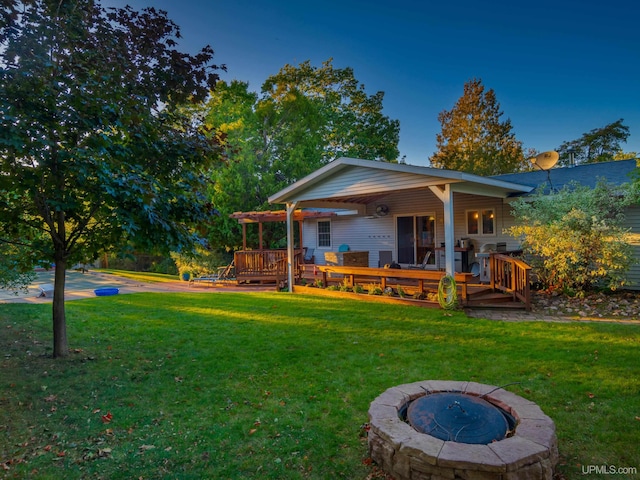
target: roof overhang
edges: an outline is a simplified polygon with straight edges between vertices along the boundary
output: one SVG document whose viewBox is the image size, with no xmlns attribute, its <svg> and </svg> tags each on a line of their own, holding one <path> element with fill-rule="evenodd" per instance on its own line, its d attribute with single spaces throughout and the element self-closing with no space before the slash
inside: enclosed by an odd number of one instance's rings
<svg viewBox="0 0 640 480">
<path fill-rule="evenodd" d="M 447 185 L 455 192 L 503 198 L 514 194 L 531 192 L 533 187 L 462 172 L 402 164 L 398 164 L 342 157 L 328 164 L 282 190 L 269 197 L 268 201 L 273 204 L 283 204 L 296 203 L 300 206 L 326 204 L 340 204 L 342 208 L 352 205 L 371 203 L 393 192 L 434 187 L 442 189 Z"/>
</svg>

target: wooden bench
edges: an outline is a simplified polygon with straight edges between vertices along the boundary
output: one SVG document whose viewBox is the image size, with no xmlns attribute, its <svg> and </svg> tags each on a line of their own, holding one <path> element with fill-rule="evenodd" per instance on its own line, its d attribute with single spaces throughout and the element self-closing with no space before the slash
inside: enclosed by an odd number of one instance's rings
<svg viewBox="0 0 640 480">
<path fill-rule="evenodd" d="M 383 290 L 387 287 L 390 279 L 399 280 L 410 280 L 417 281 L 419 290 L 424 292 L 425 284 L 433 284 L 437 285 L 446 274 L 444 271 L 413 269 L 396 269 L 361 267 L 335 266 L 317 266 L 317 268 L 322 274 L 323 285 L 327 286 L 331 274 L 342 275 L 342 280 L 346 279 L 349 284 L 353 287 L 356 278 L 366 279 L 370 281 L 372 279 L 379 281 Z M 473 277 L 472 273 L 455 273 L 454 278 L 461 291 L 461 298 L 463 304 L 467 303 L 468 297 L 467 287 Z"/>
</svg>

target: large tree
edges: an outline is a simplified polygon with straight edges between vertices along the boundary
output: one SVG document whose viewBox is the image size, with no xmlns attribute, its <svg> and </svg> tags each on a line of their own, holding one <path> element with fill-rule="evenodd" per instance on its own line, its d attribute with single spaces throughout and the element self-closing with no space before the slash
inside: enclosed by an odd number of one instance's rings
<svg viewBox="0 0 640 480">
<path fill-rule="evenodd" d="M 501 120 L 503 115 L 493 89 L 486 90 L 480 79 L 473 79 L 465 83 L 463 94 L 450 111 L 444 111 L 437 115 L 443 129 L 437 136 L 437 151 L 430 159 L 432 166 L 482 175 L 493 175 L 518 171 L 526 168 L 522 145 L 516 138 L 509 119 Z"/>
<path fill-rule="evenodd" d="M 622 151 L 622 144 L 626 143 L 630 133 L 629 127 L 623 124 L 624 120 L 620 119 L 603 127 L 594 129 L 584 134 L 578 139 L 565 142 L 556 149 L 560 155 L 559 165 L 568 166 L 573 160 L 573 164 L 592 163 L 628 158 L 634 158 L 634 155 L 624 155 Z"/>
<path fill-rule="evenodd" d="M 95 257 L 104 250 L 127 243 L 143 248 L 186 249 L 196 240 L 191 226 L 208 220 L 211 209 L 204 196 L 216 146 L 177 106 L 188 100 L 203 101 L 218 79 L 216 66 L 211 64 L 213 52 L 208 46 L 194 56 L 176 50 L 179 29 L 163 12 L 151 8 L 137 12 L 130 8 L 105 9 L 92 0 L 4 0 L 0 12 L 0 218 L 2 243 L 18 245 L 22 252 L 33 253 L 22 259 L 22 267 L 38 259 L 55 263 L 55 286 L 53 302 L 53 356 L 68 355 L 64 298 L 65 272 L 73 263 Z"/>
<path fill-rule="evenodd" d="M 234 81 L 229 84 L 220 82 L 205 108 L 206 124 L 221 134 L 227 160 L 226 166 L 214 172 L 213 204 L 222 214 L 216 221 L 210 236 L 214 245 L 232 248 L 239 245 L 240 231 L 237 222 L 228 218 L 229 213 L 242 210 L 263 210 L 271 208 L 267 202 L 268 196 L 342 155 L 382 161 L 395 162 L 398 156 L 399 122 L 383 115 L 383 92 L 367 95 L 363 85 L 355 79 L 353 70 L 349 68 L 335 68 L 330 60 L 315 68 L 308 61 L 296 66 L 287 65 L 265 81 L 260 94 L 250 92 L 246 83 Z M 273 225 L 264 230 L 265 243 L 276 247 L 285 230 Z M 249 231 L 250 236 L 258 233 Z"/>
</svg>

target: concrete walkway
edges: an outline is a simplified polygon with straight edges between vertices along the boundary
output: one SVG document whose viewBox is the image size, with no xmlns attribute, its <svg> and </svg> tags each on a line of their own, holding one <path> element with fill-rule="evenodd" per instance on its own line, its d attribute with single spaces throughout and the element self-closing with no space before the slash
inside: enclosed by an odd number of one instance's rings
<svg viewBox="0 0 640 480">
<path fill-rule="evenodd" d="M 231 285 L 196 285 L 190 287 L 188 282 L 183 281 L 150 283 L 142 282 L 111 274 L 93 271 L 82 273 L 78 271 L 71 270 L 66 272 L 65 301 L 95 297 L 95 288 L 114 287 L 119 289 L 119 294 L 147 292 L 172 292 L 209 293 L 221 291 L 272 291 L 276 288 L 271 285 L 241 286 Z M 47 285 L 54 285 L 54 271 L 37 272 L 37 277 L 28 288 L 26 292 L 13 292 L 0 289 L 0 303 L 51 303 L 53 299 L 49 296 L 45 297 L 41 296 L 41 287 Z"/>
</svg>

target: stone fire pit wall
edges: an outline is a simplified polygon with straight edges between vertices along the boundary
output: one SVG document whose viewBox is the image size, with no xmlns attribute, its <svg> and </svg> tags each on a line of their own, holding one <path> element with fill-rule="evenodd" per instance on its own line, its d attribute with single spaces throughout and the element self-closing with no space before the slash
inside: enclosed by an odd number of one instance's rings
<svg viewBox="0 0 640 480">
<path fill-rule="evenodd" d="M 552 479 L 555 466 L 558 460 L 557 442 L 554 423 L 536 404 L 510 392 L 493 386 L 470 382 L 429 380 L 394 387 L 387 390 L 371 403 L 369 411 L 370 427 L 368 441 L 371 458 L 386 472 L 398 480 L 525 480 Z M 399 412 L 410 402 L 429 393 L 453 391 L 479 396 L 508 412 L 516 418 L 517 424 L 514 435 L 499 441 L 485 445 L 469 444 L 441 440 L 429 435 L 418 432 L 400 418 Z"/>
</svg>

